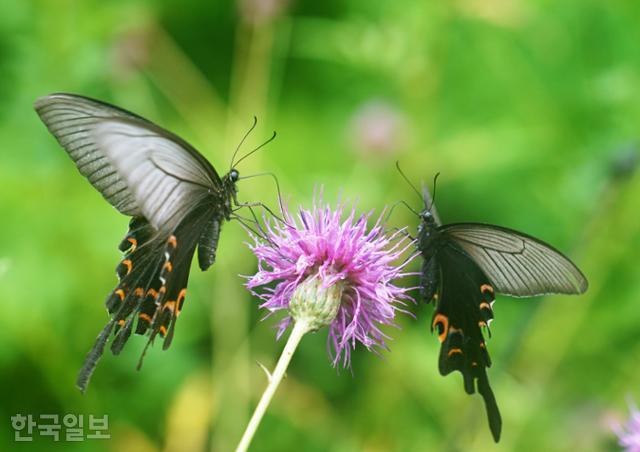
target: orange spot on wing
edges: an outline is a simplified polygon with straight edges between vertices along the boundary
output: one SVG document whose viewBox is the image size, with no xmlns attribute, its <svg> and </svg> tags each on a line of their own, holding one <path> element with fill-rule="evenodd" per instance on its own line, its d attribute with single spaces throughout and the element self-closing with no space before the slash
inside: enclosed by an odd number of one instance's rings
<svg viewBox="0 0 640 452">
<path fill-rule="evenodd" d="M 435 315 L 432 324 L 432 328 L 436 328 L 439 323 L 442 327 L 442 331 L 439 334 L 438 338 L 441 343 L 444 341 L 448 333 L 449 327 L 449 322 L 448 317 L 440 313 Z"/>
<path fill-rule="evenodd" d="M 126 259 L 122 261 L 121 264 L 127 267 L 127 273 L 128 275 L 131 271 L 132 269 L 132 263 L 130 259 Z"/>
<path fill-rule="evenodd" d="M 123 326 L 125 324 L 125 320 L 123 319 L 119 319 L 121 320 L 117 320 L 119 321 L 117 322 L 119 326 Z"/>
<path fill-rule="evenodd" d="M 170 261 L 167 261 L 163 266 L 163 270 L 170 272 L 172 271 L 173 267 Z"/>
<path fill-rule="evenodd" d="M 148 314 L 144 313 L 140 313 L 139 316 L 139 318 L 149 323 L 151 323 L 151 318 Z"/>
<path fill-rule="evenodd" d="M 183 288 L 179 293 L 176 301 L 177 305 L 176 316 L 179 315 L 180 312 L 182 308 L 186 294 L 186 288 Z"/>
<path fill-rule="evenodd" d="M 463 354 L 463 351 L 459 348 L 452 348 L 448 353 L 448 357 L 450 357 L 455 354 Z"/>
<path fill-rule="evenodd" d="M 478 322 L 479 327 L 487 327 L 487 323 L 486 322 L 481 320 L 481 321 Z"/>
<path fill-rule="evenodd" d="M 482 309 L 491 309 L 491 305 L 489 303 L 485 302 L 481 302 L 479 306 L 481 310 Z"/>
<path fill-rule="evenodd" d="M 176 302 L 174 301 L 168 301 L 164 304 L 163 309 L 168 309 L 173 312 L 174 312 L 176 304 Z"/>
<path fill-rule="evenodd" d="M 157 297 L 158 293 L 155 289 L 151 288 L 147 291 L 147 296 L 150 296 L 155 299 Z"/>
<path fill-rule="evenodd" d="M 487 284 L 482 284 L 484 285 L 481 285 L 480 289 L 483 294 L 489 293 L 492 295 L 495 293 L 493 288 L 491 285 Z"/>
<path fill-rule="evenodd" d="M 165 336 L 165 335 L 167 331 L 166 327 L 163 324 L 161 327 L 160 325 L 159 331 L 161 336 Z"/>
<path fill-rule="evenodd" d="M 128 237 L 127 240 L 127 241 L 131 243 L 131 252 L 135 251 L 135 250 L 137 247 L 137 241 L 136 239 L 132 237 Z"/>
<path fill-rule="evenodd" d="M 171 235 L 167 241 L 167 243 L 173 247 L 174 249 L 177 245 L 177 240 L 175 236 L 176 235 Z"/>
<path fill-rule="evenodd" d="M 459 328 L 453 327 L 455 326 L 450 326 L 449 331 L 451 333 L 463 333 L 463 330 Z"/>
<path fill-rule="evenodd" d="M 141 287 L 135 288 L 134 295 L 138 297 L 142 297 L 144 294 L 144 289 Z"/>
<path fill-rule="evenodd" d="M 125 297 L 125 293 L 124 290 L 120 289 L 117 289 L 115 292 L 116 296 L 117 294 L 121 300 L 122 301 L 123 301 Z"/>
</svg>

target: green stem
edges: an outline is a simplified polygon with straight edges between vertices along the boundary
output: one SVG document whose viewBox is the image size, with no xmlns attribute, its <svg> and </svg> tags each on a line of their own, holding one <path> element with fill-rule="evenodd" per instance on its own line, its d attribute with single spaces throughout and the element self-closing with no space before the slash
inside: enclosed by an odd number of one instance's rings
<svg viewBox="0 0 640 452">
<path fill-rule="evenodd" d="M 294 353 L 303 336 L 310 331 L 309 323 L 303 319 L 296 321 L 274 371 L 269 377 L 268 385 L 263 394 L 255 410 L 237 447 L 235 452 L 246 452 L 268 406 L 284 375 Z"/>
</svg>

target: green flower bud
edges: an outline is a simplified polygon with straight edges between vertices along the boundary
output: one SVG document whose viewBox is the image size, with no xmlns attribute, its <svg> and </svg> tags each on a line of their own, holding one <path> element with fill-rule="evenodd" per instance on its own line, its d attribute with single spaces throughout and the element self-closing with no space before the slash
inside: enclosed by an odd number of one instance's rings
<svg viewBox="0 0 640 452">
<path fill-rule="evenodd" d="M 296 322 L 303 321 L 307 323 L 309 327 L 309 331 L 314 331 L 330 324 L 336 316 L 340 306 L 344 287 L 344 283 L 340 281 L 327 287 L 323 287 L 321 278 L 311 276 L 296 287 L 289 304 L 289 310 L 291 315 Z"/>
</svg>

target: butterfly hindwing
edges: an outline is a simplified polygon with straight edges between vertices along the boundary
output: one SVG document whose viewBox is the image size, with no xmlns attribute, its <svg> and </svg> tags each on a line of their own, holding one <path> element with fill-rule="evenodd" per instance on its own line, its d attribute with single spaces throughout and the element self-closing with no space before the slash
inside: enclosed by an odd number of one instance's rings
<svg viewBox="0 0 640 452">
<path fill-rule="evenodd" d="M 165 238 L 154 231 L 144 219 L 134 218 L 131 222 L 129 232 L 119 247 L 126 251 L 116 271 L 121 280 L 106 301 L 108 311 L 112 317 L 109 323 L 114 332 L 111 347 L 113 354 L 119 355 L 135 327 L 135 333 L 149 336 L 147 347 L 151 344 L 158 334 L 164 338 L 163 349 L 170 347 L 174 332 L 176 320 L 182 309 L 185 300 L 191 261 L 205 224 L 215 213 L 210 205 L 202 205 L 188 215 L 172 234 Z M 86 361 L 78 379 L 78 386 L 84 390 L 102 352 L 109 333 L 100 336 L 89 355 L 92 359 Z M 139 363 L 140 368 L 144 351 Z M 126 243 L 131 245 L 127 250 Z"/>
<path fill-rule="evenodd" d="M 133 324 L 134 313 L 138 308 L 146 292 L 146 288 L 152 283 L 160 260 L 159 252 L 160 244 L 155 231 L 143 217 L 135 217 L 130 221 L 129 231 L 119 246 L 120 250 L 124 252 L 123 258 L 115 269 L 120 281 L 112 292 L 107 296 L 105 303 L 111 319 L 98 337 L 87 357 L 77 379 L 77 386 L 84 392 L 97 363 L 103 352 L 106 343 L 113 330 L 113 339 L 111 345 L 111 352 L 118 355 L 129 338 Z"/>
<path fill-rule="evenodd" d="M 432 321 L 432 328 L 436 333 L 441 344 L 439 360 L 439 371 L 443 376 L 458 370 L 463 376 L 465 392 L 472 394 L 477 390 L 484 398 L 491 431 L 495 440 L 499 440 L 501 428 L 501 417 L 487 378 L 486 370 L 491 364 L 482 330 L 488 330 L 489 324 L 493 317 L 492 304 L 494 300 L 494 290 L 490 282 L 479 267 L 461 251 L 452 246 L 445 245 L 432 260 L 437 260 L 439 268 L 439 282 L 436 305 Z"/>
</svg>

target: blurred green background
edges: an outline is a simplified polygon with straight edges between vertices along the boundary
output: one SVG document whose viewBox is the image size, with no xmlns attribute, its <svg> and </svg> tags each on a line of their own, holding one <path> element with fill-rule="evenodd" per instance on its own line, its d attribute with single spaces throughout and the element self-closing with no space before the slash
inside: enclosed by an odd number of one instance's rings
<svg viewBox="0 0 640 452">
<path fill-rule="evenodd" d="M 207 274 L 194 269 L 173 345 L 168 351 L 152 348 L 140 373 L 134 367 L 145 340 L 134 336 L 119 358 L 105 354 L 84 397 L 74 387 L 76 372 L 108 317 L 102 302 L 116 282 L 117 246 L 128 224 L 82 177 L 33 112 L 32 103 L 39 96 L 58 91 L 86 94 L 130 109 L 181 135 L 204 153 L 221 172 L 226 172 L 234 148 L 256 114 L 260 121 L 245 150 L 279 131 L 275 142 L 240 165 L 241 175 L 272 170 L 293 205 L 310 203 L 315 186 L 324 185 L 327 200 L 358 199 L 361 210 L 378 209 L 402 199 L 419 208 L 419 201 L 393 167 L 398 158 L 412 180 L 428 182 L 439 171 L 438 206 L 443 221 L 486 221 L 522 230 L 548 241 L 571 256 L 590 279 L 587 295 L 523 300 L 498 297 L 489 348 L 495 365 L 488 371 L 503 417 L 503 441 L 493 445 L 480 396 L 466 396 L 459 373 L 444 378 L 436 371 L 439 342 L 429 331 L 432 306 L 414 307 L 418 318 L 402 317 L 383 360 L 361 349 L 353 354 L 353 373 L 333 369 L 326 355 L 326 331 L 305 338 L 253 443 L 255 451 L 617 450 L 611 425 L 627 416 L 627 397 L 640 402 L 640 266 L 637 261 L 640 246 L 640 178 L 633 172 L 640 120 L 640 2 L 475 0 L 370 2 L 363 0 L 124 1 L 0 1 L 0 282 L 1 450 L 50 450 L 54 440 L 34 433 L 34 443 L 15 443 L 9 417 L 16 414 L 109 414 L 111 439 L 58 444 L 66 450 L 127 451 L 233 450 L 267 380 L 256 361 L 272 369 L 282 345 L 274 340 L 275 318 L 264 321 L 238 275 L 255 272 L 255 260 L 243 243 L 248 238 L 238 223 L 225 224 L 216 265 Z M 241 181 L 240 200 L 275 203 L 277 193 L 268 177 Z M 417 227 L 416 218 L 399 206 L 391 219 L 392 225 Z"/>
</svg>

